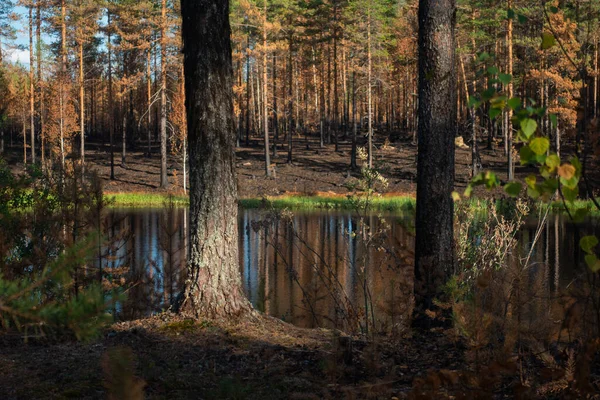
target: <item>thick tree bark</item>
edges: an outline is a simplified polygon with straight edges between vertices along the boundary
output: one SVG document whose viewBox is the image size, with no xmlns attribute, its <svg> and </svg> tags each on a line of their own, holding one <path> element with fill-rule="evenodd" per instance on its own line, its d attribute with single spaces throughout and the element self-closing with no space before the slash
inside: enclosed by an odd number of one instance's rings
<svg viewBox="0 0 600 400">
<path fill-rule="evenodd" d="M 441 294 L 441 288 L 453 270 L 454 259 L 453 226 L 453 202 L 451 194 L 454 186 L 454 141 L 456 129 L 456 91 L 455 26 L 456 0 L 419 0 L 419 85 L 417 194 L 416 227 L 415 287 L 415 298 L 418 311 L 430 307 L 434 298 Z"/>
<path fill-rule="evenodd" d="M 243 291 L 239 269 L 237 230 L 237 184 L 235 170 L 235 149 L 236 135 L 233 106 L 233 77 L 228 0 L 181 0 L 183 24 L 185 83 L 190 159 L 190 249 L 188 265 L 188 276 L 181 309 L 202 317 L 229 317 L 245 315 L 251 312 L 252 308 Z"/>
</svg>

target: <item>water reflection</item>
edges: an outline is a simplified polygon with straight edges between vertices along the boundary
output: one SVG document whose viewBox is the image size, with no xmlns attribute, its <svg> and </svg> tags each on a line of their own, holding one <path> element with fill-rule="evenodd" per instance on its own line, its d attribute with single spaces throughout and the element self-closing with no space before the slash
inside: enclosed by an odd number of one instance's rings
<svg viewBox="0 0 600 400">
<path fill-rule="evenodd" d="M 392 328 L 403 324 L 412 311 L 412 273 L 414 240 L 408 219 L 397 216 L 386 216 L 384 221 L 373 215 L 363 221 L 368 230 L 360 234 L 361 221 L 351 213 L 337 212 L 297 213 L 288 221 L 269 217 L 259 210 L 240 210 L 239 218 L 240 270 L 245 291 L 254 306 L 261 311 L 302 327 L 331 326 L 342 327 L 350 322 L 364 328 L 368 320 L 376 328 Z M 105 250 L 101 260 L 103 269 L 112 271 L 108 278 L 128 291 L 127 300 L 114 311 L 122 319 L 139 318 L 166 309 L 181 290 L 185 277 L 185 265 L 187 250 L 187 209 L 112 210 L 106 217 L 107 235 L 115 239 L 115 246 Z M 595 223 L 574 224 L 559 216 L 551 216 L 532 252 L 532 263 L 528 273 L 531 286 L 549 293 L 571 284 L 577 275 L 585 270 L 578 243 L 583 234 L 599 233 Z M 530 220 L 520 232 L 519 238 L 523 251 L 529 251 L 534 240 L 538 223 Z"/>
</svg>

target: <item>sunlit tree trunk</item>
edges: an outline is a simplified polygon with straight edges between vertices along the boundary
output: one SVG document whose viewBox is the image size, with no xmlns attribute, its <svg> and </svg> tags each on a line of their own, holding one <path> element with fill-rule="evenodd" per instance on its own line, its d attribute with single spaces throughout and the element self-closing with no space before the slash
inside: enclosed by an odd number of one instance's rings
<svg viewBox="0 0 600 400">
<path fill-rule="evenodd" d="M 288 40 L 288 96 L 288 133 L 287 131 L 288 139 L 288 146 L 287 163 L 292 165 L 293 159 L 293 154 L 292 156 L 293 146 L 293 134 L 294 130 L 293 121 L 293 52 L 293 37 L 290 32 Z"/>
<path fill-rule="evenodd" d="M 166 93 L 167 87 L 167 64 L 166 39 L 167 18 L 166 13 L 167 7 L 166 0 L 162 0 L 161 7 L 161 15 L 162 15 L 160 27 L 161 64 L 161 102 L 160 119 L 161 158 L 160 179 L 160 187 L 166 190 L 169 186 L 167 171 L 167 97 Z"/>
<path fill-rule="evenodd" d="M 269 128 L 268 105 L 268 78 L 267 35 L 267 23 L 268 1 L 264 0 L 263 15 L 263 107 L 264 143 L 265 167 L 265 175 L 270 178 L 271 174 L 269 138 Z"/>
<path fill-rule="evenodd" d="M 369 1 L 367 20 L 367 85 L 368 129 L 368 165 L 371 169 L 373 165 L 373 146 L 372 107 L 372 53 L 371 49 L 372 45 L 371 24 L 371 14 L 370 3 Z"/>
<path fill-rule="evenodd" d="M 415 271 L 415 297 L 417 308 L 421 312 L 433 304 L 433 299 L 440 295 L 442 287 L 453 270 L 454 260 L 453 219 L 453 200 L 455 148 L 454 141 L 456 130 L 456 90 L 455 25 L 456 0 L 419 0 L 419 34 L 418 38 L 419 60 L 418 148 L 416 226 Z"/>
<path fill-rule="evenodd" d="M 338 20 L 337 22 L 338 16 L 337 0 L 333 0 L 334 25 L 333 34 L 333 65 L 334 83 L 333 81 L 334 89 L 334 95 L 333 126 L 334 133 L 335 151 L 339 151 L 338 135 L 339 125 L 339 119 L 338 114 L 339 110 L 338 105 L 339 100 L 338 93 L 338 61 L 337 57 L 338 51 Z"/>
<path fill-rule="evenodd" d="M 83 42 L 80 40 L 78 43 L 79 69 L 79 85 L 80 107 L 80 140 L 81 138 L 80 147 L 80 157 L 82 165 L 85 163 L 85 83 L 83 49 Z"/>
<path fill-rule="evenodd" d="M 195 316 L 228 318 L 252 313 L 252 308 L 243 291 L 239 269 L 237 225 L 237 184 L 235 170 L 235 146 L 236 136 L 233 105 L 233 77 L 228 0 L 182 0 L 184 54 L 186 101 L 190 155 L 190 251 L 188 265 L 188 276 L 181 310 L 192 312 Z"/>
<path fill-rule="evenodd" d="M 356 108 L 356 73 L 357 72 L 353 71 L 352 76 L 352 134 L 352 138 L 351 161 L 350 166 L 353 170 L 357 168 L 357 131 Z"/>
<path fill-rule="evenodd" d="M 513 144 L 512 109 L 509 108 L 508 112 L 505 139 L 507 144 L 508 156 L 508 180 L 513 180 L 514 178 Z M 513 19 L 508 17 L 507 22 L 506 44 L 507 48 L 507 74 L 512 76 L 513 72 Z M 507 95 L 509 99 L 513 97 L 513 82 L 511 80 L 507 87 Z M 507 0 L 507 7 L 510 11 L 513 6 L 513 0 Z"/>
<path fill-rule="evenodd" d="M 33 28 L 34 24 L 33 13 L 33 3 L 29 5 L 29 48 L 30 54 L 29 77 L 29 102 L 30 108 L 29 112 L 30 122 L 30 131 L 31 161 L 34 165 L 36 161 L 35 152 L 35 98 L 34 75 L 34 59 L 33 36 Z"/>
<path fill-rule="evenodd" d="M 107 11 L 107 37 L 108 67 L 108 108 L 109 118 L 110 164 L 110 180 L 115 180 L 114 167 L 114 132 L 115 128 L 113 110 L 114 110 L 113 101 L 112 67 L 112 41 L 111 12 L 109 8 Z"/>
<path fill-rule="evenodd" d="M 60 91 L 60 142 L 61 166 L 63 171 L 65 167 L 65 146 L 64 142 L 65 136 L 65 122 L 66 90 L 65 86 L 67 81 L 67 52 L 66 21 L 66 5 L 65 0 L 61 0 L 61 59 L 62 57 L 61 66 Z"/>
<path fill-rule="evenodd" d="M 152 141 L 152 137 L 151 133 L 152 129 L 152 82 L 151 75 L 152 77 L 151 68 L 151 55 L 152 47 L 150 44 L 146 53 L 146 80 L 147 114 L 147 157 L 151 157 L 152 151 L 151 145 Z"/>
</svg>

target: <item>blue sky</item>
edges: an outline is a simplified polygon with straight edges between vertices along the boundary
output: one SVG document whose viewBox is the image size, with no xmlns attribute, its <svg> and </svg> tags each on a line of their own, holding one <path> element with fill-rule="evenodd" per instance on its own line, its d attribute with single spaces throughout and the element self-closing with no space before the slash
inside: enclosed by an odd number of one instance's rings
<svg viewBox="0 0 600 400">
<path fill-rule="evenodd" d="M 21 20 L 14 23 L 14 25 L 17 30 L 17 38 L 14 44 L 23 47 L 23 49 L 8 49 L 3 43 L 3 50 L 6 54 L 6 58 L 12 62 L 18 62 L 27 66 L 29 65 L 29 45 L 28 20 L 28 9 L 22 6 L 17 6 L 15 9 L 15 13 L 20 16 Z M 42 40 L 46 43 L 52 42 L 52 39 L 49 35 L 42 33 Z"/>
</svg>

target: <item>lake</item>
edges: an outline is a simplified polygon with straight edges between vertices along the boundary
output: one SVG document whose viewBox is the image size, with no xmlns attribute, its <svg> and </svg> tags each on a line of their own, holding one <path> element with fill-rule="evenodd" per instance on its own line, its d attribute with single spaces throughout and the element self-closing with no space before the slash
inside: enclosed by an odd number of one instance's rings
<svg viewBox="0 0 600 400">
<path fill-rule="evenodd" d="M 240 209 L 238 229 L 240 271 L 245 292 L 256 308 L 270 315 L 302 327 L 342 327 L 349 323 L 359 324 L 366 319 L 375 322 L 377 327 L 388 328 L 405 324 L 412 311 L 414 229 L 411 216 L 370 214 L 362 219 L 351 212 L 332 211 L 298 212 L 281 219 L 262 210 Z M 126 289 L 127 299 L 117 304 L 113 311 L 118 319 L 137 319 L 167 309 L 180 292 L 185 280 L 185 265 L 187 252 L 188 216 L 185 208 L 168 209 L 115 209 L 108 212 L 105 218 L 106 235 L 113 244 L 105 248 L 96 262 L 107 274 L 107 283 Z M 527 277 L 550 294 L 574 283 L 586 270 L 578 239 L 587 234 L 600 233 L 598 220 L 577 224 L 562 216 L 550 216 L 531 252 L 531 260 Z M 518 234 L 521 253 L 528 253 L 536 236 L 537 222 L 531 218 Z M 360 235 L 359 226 L 369 227 Z"/>
</svg>

